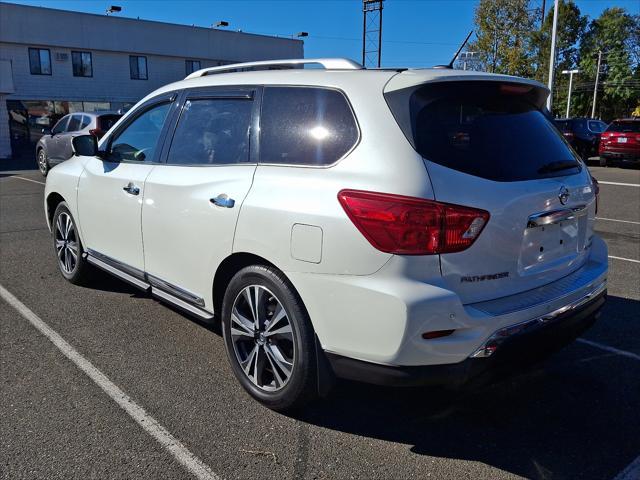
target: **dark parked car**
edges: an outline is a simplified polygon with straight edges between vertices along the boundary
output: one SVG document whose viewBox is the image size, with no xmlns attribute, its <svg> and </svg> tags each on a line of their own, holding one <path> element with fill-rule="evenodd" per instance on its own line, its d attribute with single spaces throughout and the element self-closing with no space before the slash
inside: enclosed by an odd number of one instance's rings
<svg viewBox="0 0 640 480">
<path fill-rule="evenodd" d="M 554 121 L 557 127 L 578 154 L 585 160 L 592 156 L 598 155 L 598 147 L 601 133 L 606 129 L 607 124 L 599 120 L 584 118 L 571 118 L 569 119 L 558 119 Z"/>
<path fill-rule="evenodd" d="M 113 112 L 77 112 L 62 117 L 51 130 L 43 128 L 43 135 L 37 143 L 36 148 L 36 159 L 41 172 L 45 177 L 51 167 L 70 158 L 73 154 L 71 144 L 71 140 L 74 136 L 91 134 L 100 139 L 119 119 L 123 115 Z"/>
<path fill-rule="evenodd" d="M 602 134 L 599 147 L 599 153 L 602 166 L 613 163 L 621 163 L 640 164 L 640 118 L 634 119 L 624 119 L 614 120 Z"/>
</svg>

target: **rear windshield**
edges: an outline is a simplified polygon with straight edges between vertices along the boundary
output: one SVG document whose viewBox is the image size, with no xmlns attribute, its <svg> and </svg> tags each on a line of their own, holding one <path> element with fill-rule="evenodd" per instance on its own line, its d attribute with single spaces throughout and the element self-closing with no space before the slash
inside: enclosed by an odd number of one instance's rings
<svg viewBox="0 0 640 480">
<path fill-rule="evenodd" d="M 98 126 L 100 130 L 106 131 L 110 129 L 121 117 L 121 115 L 103 115 L 98 118 Z"/>
<path fill-rule="evenodd" d="M 640 121 L 613 121 L 609 126 L 606 131 L 611 132 L 640 133 Z"/>
<path fill-rule="evenodd" d="M 410 97 L 411 141 L 415 148 L 425 159 L 468 174 L 496 181 L 519 181 L 573 174 L 581 170 L 581 163 L 559 131 L 540 109 L 540 93 L 532 87 L 513 84 L 467 82 L 443 83 L 419 87 Z M 394 101 L 389 101 L 390 106 L 394 111 Z"/>
</svg>

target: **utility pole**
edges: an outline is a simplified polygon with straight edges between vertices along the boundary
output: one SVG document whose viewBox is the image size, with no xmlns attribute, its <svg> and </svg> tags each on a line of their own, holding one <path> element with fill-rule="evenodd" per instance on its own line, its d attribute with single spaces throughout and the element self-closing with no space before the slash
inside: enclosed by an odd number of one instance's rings
<svg viewBox="0 0 640 480">
<path fill-rule="evenodd" d="M 549 95 L 547 98 L 547 108 L 551 114 L 552 104 L 553 87 L 554 77 L 555 64 L 556 52 L 556 47 L 557 27 L 559 8 L 559 0 L 554 0 L 554 11 L 552 31 L 551 44 L 551 48 L 549 66 L 548 88 L 550 89 Z"/>
<path fill-rule="evenodd" d="M 579 70 L 575 69 L 573 70 L 564 70 L 563 69 L 562 74 L 569 74 L 569 88 L 567 102 L 566 114 L 565 118 L 569 118 L 572 89 L 572 83 L 573 75 L 579 73 Z"/>
<path fill-rule="evenodd" d="M 591 117 L 595 119 L 596 106 L 598 86 L 600 69 L 601 67 L 601 62 L 602 52 L 600 49 L 598 52 L 598 58 L 596 75 L 594 89 L 593 101 Z"/>
<path fill-rule="evenodd" d="M 543 29 L 545 14 L 546 0 L 542 0 L 541 15 L 541 19 L 540 28 L 541 32 Z"/>
</svg>

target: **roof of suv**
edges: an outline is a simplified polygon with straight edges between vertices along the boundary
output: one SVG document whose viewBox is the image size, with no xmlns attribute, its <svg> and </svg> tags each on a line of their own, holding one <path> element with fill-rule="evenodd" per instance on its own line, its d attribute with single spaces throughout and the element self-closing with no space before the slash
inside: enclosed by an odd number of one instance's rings
<svg viewBox="0 0 640 480">
<path fill-rule="evenodd" d="M 524 84 L 540 89 L 547 90 L 546 86 L 536 81 L 513 76 L 472 71 L 455 70 L 446 68 L 406 69 L 402 68 L 388 69 L 366 69 L 348 59 L 296 59 L 247 63 L 208 68 L 190 74 L 186 79 L 166 85 L 152 93 L 147 98 L 163 93 L 185 88 L 242 85 L 298 85 L 323 86 L 347 89 L 352 88 L 362 89 L 369 81 L 375 85 L 383 83 L 385 92 L 401 89 L 432 81 L 499 81 Z M 290 68 L 303 64 L 319 64 L 333 66 L 338 64 L 341 68 Z M 239 71 L 251 68 L 269 68 L 280 66 L 279 69 Z"/>
</svg>

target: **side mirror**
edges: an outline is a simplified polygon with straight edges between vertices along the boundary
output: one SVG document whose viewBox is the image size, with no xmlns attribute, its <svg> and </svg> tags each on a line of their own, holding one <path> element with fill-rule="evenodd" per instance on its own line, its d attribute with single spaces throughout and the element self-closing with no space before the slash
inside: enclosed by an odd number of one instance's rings
<svg viewBox="0 0 640 480">
<path fill-rule="evenodd" d="M 43 129 L 42 127 L 41 133 L 44 135 L 51 135 L 51 129 L 48 127 L 44 127 Z"/>
<path fill-rule="evenodd" d="M 98 148 L 97 139 L 92 135 L 80 135 L 72 138 L 72 149 L 75 156 L 98 156 Z"/>
</svg>

